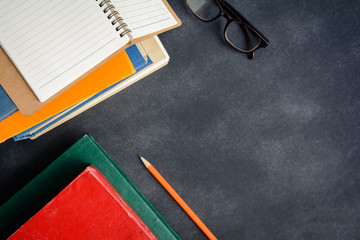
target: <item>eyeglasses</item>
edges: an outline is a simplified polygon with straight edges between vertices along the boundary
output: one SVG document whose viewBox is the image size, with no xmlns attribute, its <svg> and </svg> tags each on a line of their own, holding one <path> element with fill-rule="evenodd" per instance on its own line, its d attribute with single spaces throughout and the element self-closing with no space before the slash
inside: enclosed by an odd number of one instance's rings
<svg viewBox="0 0 360 240">
<path fill-rule="evenodd" d="M 229 3 L 224 0 L 186 0 L 186 4 L 191 11 L 196 17 L 205 22 L 210 22 L 215 20 L 221 16 L 225 17 L 227 21 L 224 31 L 224 37 L 227 43 L 235 49 L 240 52 L 247 54 L 248 58 L 251 59 L 254 57 L 254 51 L 260 48 L 265 48 L 269 44 L 269 40 L 263 35 L 243 16 L 233 7 Z"/>
</svg>

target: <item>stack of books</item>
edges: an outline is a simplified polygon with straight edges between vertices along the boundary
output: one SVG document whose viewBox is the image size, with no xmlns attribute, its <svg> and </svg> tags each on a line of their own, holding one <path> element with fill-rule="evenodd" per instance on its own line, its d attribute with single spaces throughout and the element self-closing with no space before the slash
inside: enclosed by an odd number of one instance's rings
<svg viewBox="0 0 360 240">
<path fill-rule="evenodd" d="M 176 240 L 180 238 L 176 233 L 132 182 L 91 136 L 86 135 L 77 142 L 54 161 L 43 171 L 0 207 L 0 239 L 135 239 L 157 239 Z"/>
<path fill-rule="evenodd" d="M 12 138 L 16 141 L 27 139 L 34 139 L 49 131 L 164 66 L 169 62 L 169 56 L 160 41 L 157 35 L 178 26 L 182 23 L 165 0 L 134 0 L 130 1 L 122 0 L 115 1 L 101 0 L 88 1 L 84 0 L 73 2 L 67 0 L 59 2 L 49 2 L 45 4 L 21 0 L 16 3 L 10 1 L 0 9 L 0 17 L 2 24 L 0 28 L 0 143 Z M 16 9 L 28 23 L 24 26 L 12 18 L 12 9 Z"/>
</svg>

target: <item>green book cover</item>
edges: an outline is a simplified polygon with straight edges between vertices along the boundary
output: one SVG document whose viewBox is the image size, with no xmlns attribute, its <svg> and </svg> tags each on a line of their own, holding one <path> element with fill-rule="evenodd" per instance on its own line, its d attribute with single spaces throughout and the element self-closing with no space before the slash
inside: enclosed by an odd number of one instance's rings
<svg viewBox="0 0 360 240">
<path fill-rule="evenodd" d="M 181 239 L 124 173 L 111 159 L 91 136 L 85 135 L 36 177 L 5 203 L 0 208 L 0 239 L 7 238 L 20 227 L 53 198 L 63 189 L 79 174 L 89 165 L 93 165 L 101 171 L 104 175 L 144 221 L 160 239 Z"/>
</svg>

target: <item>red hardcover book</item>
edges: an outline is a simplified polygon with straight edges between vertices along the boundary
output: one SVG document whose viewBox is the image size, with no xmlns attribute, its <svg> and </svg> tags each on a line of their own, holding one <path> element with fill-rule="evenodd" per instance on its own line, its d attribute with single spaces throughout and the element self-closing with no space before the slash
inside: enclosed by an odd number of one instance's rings
<svg viewBox="0 0 360 240">
<path fill-rule="evenodd" d="M 145 224 L 126 202 L 101 173 L 94 166 L 89 166 L 74 180 L 52 200 L 39 211 L 10 237 L 11 240 L 18 239 L 102 239 L 158 239 L 154 234 Z"/>
</svg>

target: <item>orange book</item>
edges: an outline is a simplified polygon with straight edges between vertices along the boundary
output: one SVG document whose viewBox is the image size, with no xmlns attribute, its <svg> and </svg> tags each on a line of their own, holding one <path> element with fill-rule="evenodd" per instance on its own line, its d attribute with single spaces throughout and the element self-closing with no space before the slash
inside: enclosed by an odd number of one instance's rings
<svg viewBox="0 0 360 240">
<path fill-rule="evenodd" d="M 0 123 L 0 143 L 42 122 L 55 115 L 80 102 L 103 90 L 108 87 L 133 74 L 135 70 L 126 52 L 123 51 L 117 55 L 69 89 L 58 97 L 30 116 L 25 116 L 19 111 L 1 122 Z"/>
</svg>

